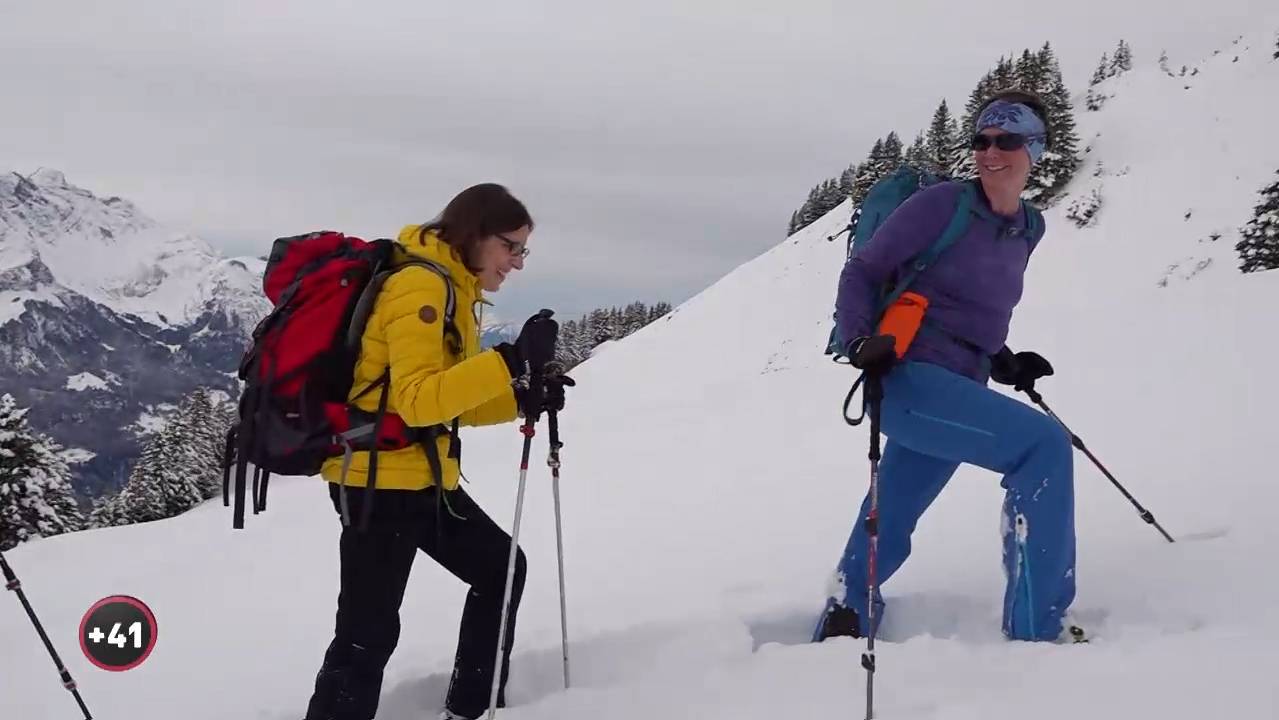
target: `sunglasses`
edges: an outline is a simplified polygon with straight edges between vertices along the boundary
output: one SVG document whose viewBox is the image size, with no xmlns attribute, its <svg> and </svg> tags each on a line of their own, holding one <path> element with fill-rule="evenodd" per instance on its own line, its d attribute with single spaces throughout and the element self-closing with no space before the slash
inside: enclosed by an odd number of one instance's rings
<svg viewBox="0 0 1279 720">
<path fill-rule="evenodd" d="M 1008 133 L 991 136 L 979 133 L 972 136 L 969 145 L 970 149 L 977 151 L 985 151 L 993 145 L 1003 151 L 1014 151 L 1022 148 L 1029 142 L 1040 136 L 1031 136 L 1015 133 Z"/>
<path fill-rule="evenodd" d="M 507 249 L 510 254 L 517 257 L 524 258 L 528 256 L 530 251 L 524 244 L 510 239 L 500 233 L 494 233 L 495 236 L 505 243 Z"/>
</svg>

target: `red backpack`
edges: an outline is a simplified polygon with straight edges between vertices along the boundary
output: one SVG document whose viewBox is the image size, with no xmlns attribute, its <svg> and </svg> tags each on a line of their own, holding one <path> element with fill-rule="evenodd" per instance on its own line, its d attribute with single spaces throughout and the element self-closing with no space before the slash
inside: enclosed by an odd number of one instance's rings
<svg viewBox="0 0 1279 720">
<path fill-rule="evenodd" d="M 401 269 L 414 266 L 428 268 L 443 278 L 447 291 L 443 325 L 447 348 L 460 355 L 462 340 L 454 322 L 455 292 L 447 268 L 416 256 L 406 260 L 394 241 L 387 239 L 368 241 L 329 230 L 275 240 L 264 274 L 264 291 L 275 307 L 256 327 L 237 373 L 243 382 L 238 421 L 227 434 L 223 471 L 223 501 L 229 506 L 232 468 L 236 471 L 233 528 L 243 529 L 248 466 L 253 465 L 253 514 L 265 511 L 269 474 L 315 475 L 328 458 L 344 455 L 343 482 L 352 451 L 370 451 L 368 489 L 375 488 L 378 451 L 398 450 L 418 441 L 424 443 L 436 478 L 441 476 L 435 438 L 447 427 L 408 428 L 399 416 L 386 412 L 390 368 L 377 381 L 360 390 L 357 399 L 380 388 L 377 413 L 366 413 L 348 402 L 362 336 L 377 295 L 388 276 Z M 373 493 L 368 493 L 362 525 L 367 526 Z M 351 524 L 343 502 L 343 523 Z M 453 420 L 452 437 L 457 438 L 457 420 Z"/>
</svg>

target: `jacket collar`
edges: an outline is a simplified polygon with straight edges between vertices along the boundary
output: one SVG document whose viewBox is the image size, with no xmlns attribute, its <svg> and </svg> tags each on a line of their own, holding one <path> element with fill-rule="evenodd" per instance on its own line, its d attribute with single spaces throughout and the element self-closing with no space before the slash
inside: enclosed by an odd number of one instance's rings
<svg viewBox="0 0 1279 720">
<path fill-rule="evenodd" d="M 1024 198 L 1020 199 L 1017 213 L 1013 216 L 1003 216 L 994 212 L 984 188 L 979 179 L 973 179 L 969 181 L 975 186 L 978 200 L 973 207 L 977 215 L 991 222 L 1004 229 L 1010 228 L 1023 229 L 1029 227 L 1028 205 Z"/>
<path fill-rule="evenodd" d="M 437 234 L 433 231 L 422 232 L 422 225 L 406 225 L 400 232 L 397 239 L 400 245 L 408 254 L 434 261 L 447 269 L 456 287 L 470 295 L 475 301 L 490 304 L 484 296 L 482 287 L 478 278 L 462 261 L 453 248 L 441 241 Z"/>
</svg>

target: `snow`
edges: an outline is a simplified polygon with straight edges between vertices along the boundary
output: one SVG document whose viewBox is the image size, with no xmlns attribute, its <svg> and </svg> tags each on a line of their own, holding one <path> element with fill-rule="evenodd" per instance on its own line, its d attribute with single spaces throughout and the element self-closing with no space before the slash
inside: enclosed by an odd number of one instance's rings
<svg viewBox="0 0 1279 720">
<path fill-rule="evenodd" d="M 37 290 L 14 290 L 0 291 L 0 326 L 17 319 L 25 312 L 28 303 L 45 303 L 57 306 L 64 305 L 53 288 L 41 288 Z"/>
<path fill-rule="evenodd" d="M 1270 417 L 1279 397 L 1274 371 L 1279 271 L 1242 276 L 1231 258 L 1231 233 L 1246 221 L 1279 153 L 1265 119 L 1273 116 L 1276 74 L 1268 28 L 1238 50 L 1203 62 L 1196 77 L 1171 79 L 1147 63 L 1116 79 L 1103 111 L 1079 114 L 1080 134 L 1106 166 L 1104 213 L 1082 230 L 1066 217 L 1072 196 L 1048 212 L 1049 233 L 1036 252 L 1009 343 L 1044 353 L 1058 371 L 1039 386 L 1046 400 L 1175 538 L 1166 543 L 1081 454 L 1076 454 L 1079 595 L 1073 615 L 1096 639 L 1086 646 L 1009 643 L 999 633 L 1002 578 L 998 476 L 965 466 L 921 521 L 910 562 L 884 588 L 888 606 L 877 648 L 876 717 L 905 720 L 1277 717 L 1279 696 L 1270 672 L 1279 638 L 1279 581 L 1270 569 L 1279 532 L 1271 516 L 1279 500 Z M 563 504 L 573 689 L 561 690 L 554 525 L 543 427 L 536 438 L 521 538 L 531 569 L 518 627 L 506 720 L 861 718 L 865 684 L 861 641 L 806 642 L 867 483 L 866 428 L 848 428 L 839 411 L 853 373 L 822 355 L 844 244 L 825 241 L 848 219 L 846 205 L 728 275 L 674 312 L 579 366 L 562 422 Z M 269 510 L 233 533 L 228 512 L 215 500 L 175 519 L 43 539 L 7 554 L 96 717 L 284 720 L 301 716 L 332 629 L 337 587 L 337 518 L 317 478 L 272 478 Z M 433 718 L 447 689 L 464 586 L 423 557 L 416 562 L 403 603 L 401 642 L 386 672 L 380 720 Z M 75 627 L 95 600 L 121 591 L 142 598 L 156 611 L 159 645 L 144 665 L 126 673 L 97 672 L 76 649 Z M 62 719 L 74 710 L 24 612 L 0 605 L 0 676 L 5 677 L 5 717 Z M 469 430 L 465 440 L 468 488 L 495 519 L 509 528 L 522 438 L 514 426 Z M 1213 261 L 1193 275 L 1166 275 L 1169 265 Z M 1093 189 L 1091 164 L 1079 174 L 1080 193 Z"/>
<path fill-rule="evenodd" d="M 65 388 L 73 391 L 96 390 L 108 390 L 110 386 L 108 381 L 89 372 L 84 372 L 68 377 Z"/>
<path fill-rule="evenodd" d="M 80 448 L 68 448 L 61 451 L 60 455 L 66 464 L 81 464 L 89 461 L 96 457 L 96 453 L 92 451 Z"/>
<path fill-rule="evenodd" d="M 20 205 L 21 213 L 0 206 L 0 270 L 22 266 L 37 256 L 45 263 L 59 284 L 123 314 L 130 314 L 161 326 L 190 324 L 212 305 L 227 304 L 223 311 L 238 316 L 247 332 L 271 305 L 261 297 L 260 280 L 265 263 L 251 258 L 223 258 L 198 237 L 159 224 L 130 203 L 117 199 L 100 199 L 87 190 L 68 184 L 61 172 L 43 168 L 20 181 L 14 173 L 0 177 L 0 196 L 13 193 L 17 183 L 25 182 L 39 194 L 39 201 Z"/>
<path fill-rule="evenodd" d="M 160 432 L 168 424 L 167 414 L 177 409 L 175 405 L 166 404 L 155 407 L 149 406 L 147 411 L 141 413 L 136 421 L 132 425 L 140 435 L 146 436 Z"/>
<path fill-rule="evenodd" d="M 590 357 L 594 358 L 607 352 L 617 343 L 621 341 L 618 340 L 605 340 L 594 347 L 590 352 Z"/>
</svg>

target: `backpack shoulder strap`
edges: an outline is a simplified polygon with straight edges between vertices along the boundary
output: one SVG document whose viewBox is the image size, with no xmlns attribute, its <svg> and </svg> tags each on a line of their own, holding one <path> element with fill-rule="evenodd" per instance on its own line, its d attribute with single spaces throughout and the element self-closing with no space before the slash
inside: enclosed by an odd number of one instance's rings
<svg viewBox="0 0 1279 720">
<path fill-rule="evenodd" d="M 427 269 L 439 276 L 445 285 L 446 297 L 443 322 L 446 344 L 448 351 L 457 356 L 462 356 L 464 347 L 461 334 L 455 323 L 456 307 L 456 293 L 452 277 L 447 268 L 436 262 L 428 259 L 417 257 L 413 257 L 395 265 L 384 274 L 388 277 L 396 272 L 409 267 L 419 267 Z"/>
<path fill-rule="evenodd" d="M 921 274 L 947 249 L 966 233 L 969 227 L 975 196 L 975 188 L 970 182 L 965 182 L 957 199 L 956 205 L 950 220 L 944 230 L 929 248 L 915 257 L 910 263 L 908 271 L 883 301 L 879 309 L 881 313 L 895 302 L 916 278 Z"/>
<path fill-rule="evenodd" d="M 1041 211 L 1027 203 L 1026 207 L 1027 219 L 1027 228 L 1029 248 L 1029 252 L 1033 253 L 1037 245 L 1044 235 L 1045 229 L 1045 222 Z"/>
<path fill-rule="evenodd" d="M 446 292 L 446 300 L 444 310 L 444 326 L 446 339 L 452 343 L 450 351 L 460 356 L 462 350 L 461 336 L 454 322 L 456 311 L 456 294 L 451 276 L 446 267 L 428 259 L 415 257 L 398 262 L 392 260 L 393 250 L 373 267 L 373 274 L 356 304 L 347 333 L 346 342 L 348 348 L 357 347 L 360 343 L 375 301 L 387 279 L 397 272 L 409 267 L 421 267 L 433 272 L 443 280 Z"/>
<path fill-rule="evenodd" d="M 408 267 L 421 267 L 432 271 L 443 280 L 446 288 L 445 318 L 446 324 L 452 324 L 456 311 L 456 295 L 452 278 L 447 268 L 437 262 L 427 259 L 415 257 L 397 264 L 384 273 L 388 277 L 392 274 Z"/>
</svg>

